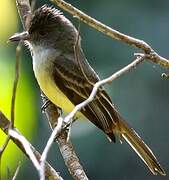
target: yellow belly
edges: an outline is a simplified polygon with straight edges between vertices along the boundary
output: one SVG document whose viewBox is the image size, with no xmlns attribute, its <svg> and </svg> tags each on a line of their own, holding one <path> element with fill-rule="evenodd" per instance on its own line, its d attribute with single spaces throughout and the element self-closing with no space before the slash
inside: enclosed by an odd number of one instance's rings
<svg viewBox="0 0 169 180">
<path fill-rule="evenodd" d="M 64 94 L 56 85 L 54 81 L 51 77 L 50 73 L 46 72 L 41 69 L 41 72 L 35 72 L 35 75 L 39 85 L 41 89 L 51 102 L 58 106 L 59 107 L 66 113 L 68 113 L 72 111 L 74 107 L 74 106 L 71 102 Z M 79 111 L 76 115 L 76 117 L 78 117 L 82 116 L 82 115 Z"/>
</svg>

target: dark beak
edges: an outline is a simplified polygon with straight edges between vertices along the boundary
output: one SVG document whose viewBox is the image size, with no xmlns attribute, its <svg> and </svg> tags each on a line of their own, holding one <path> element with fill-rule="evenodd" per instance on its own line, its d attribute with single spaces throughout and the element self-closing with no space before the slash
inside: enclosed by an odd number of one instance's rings
<svg viewBox="0 0 169 180">
<path fill-rule="evenodd" d="M 30 38 L 30 36 L 28 32 L 26 30 L 25 32 L 19 33 L 14 34 L 14 35 L 9 38 L 9 41 L 14 42 L 22 41 L 27 40 L 31 39 Z"/>
</svg>

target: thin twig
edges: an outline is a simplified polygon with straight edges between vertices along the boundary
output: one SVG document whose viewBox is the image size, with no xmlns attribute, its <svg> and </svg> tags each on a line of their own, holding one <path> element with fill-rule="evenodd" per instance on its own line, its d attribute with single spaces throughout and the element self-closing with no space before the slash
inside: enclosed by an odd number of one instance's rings
<svg viewBox="0 0 169 180">
<path fill-rule="evenodd" d="M 4 152 L 10 140 L 10 136 L 8 134 L 7 137 L 5 140 L 5 141 L 0 149 L 0 180 L 2 179 L 1 175 L 2 175 L 1 171 L 2 159 L 3 152 Z"/>
<path fill-rule="evenodd" d="M 64 118 L 60 117 L 59 116 L 57 126 L 55 127 L 51 135 L 50 134 L 50 138 L 49 138 L 44 150 L 43 151 L 40 161 L 40 180 L 45 180 L 45 172 L 44 174 L 45 170 L 45 162 L 47 158 L 48 153 L 51 147 L 53 142 L 54 142 L 56 135 L 57 133 L 58 135 L 58 131 L 62 128 L 63 120 L 63 119 Z"/>
<path fill-rule="evenodd" d="M 7 167 L 7 171 L 6 169 L 7 173 L 7 179 L 10 180 L 11 180 L 11 176 L 12 178 L 11 173 L 11 172 L 8 166 Z M 1 179 L 0 178 L 0 180 L 1 180 Z"/>
<path fill-rule="evenodd" d="M 74 47 L 74 53 L 75 59 L 77 62 L 83 75 L 88 83 L 92 85 L 94 85 L 89 79 L 86 74 L 82 64 L 80 60 L 80 56 L 79 58 L 80 52 L 80 48 L 79 50 L 80 46 L 79 48 L 80 34 L 80 22 L 79 20 L 78 32 L 76 40 Z"/>
<path fill-rule="evenodd" d="M 21 43 L 19 43 L 16 48 L 16 56 L 15 71 L 15 76 L 13 84 L 12 96 L 11 105 L 11 128 L 15 127 L 14 126 L 15 112 L 15 108 L 16 94 L 17 88 L 19 77 L 20 64 L 21 48 Z"/>
<path fill-rule="evenodd" d="M 19 161 L 19 163 L 16 169 L 12 178 L 12 180 L 16 180 L 16 178 L 19 172 L 21 163 Z"/>
<path fill-rule="evenodd" d="M 19 71 L 20 59 L 21 47 L 20 43 L 19 43 L 16 49 L 16 56 L 15 71 L 15 76 L 13 84 L 12 96 L 11 103 L 11 118 L 10 127 L 8 128 L 13 128 L 14 126 L 15 110 L 15 103 L 16 95 L 17 87 L 19 76 Z M 8 134 L 6 139 L 1 149 L 0 150 L 0 172 L 1 170 L 1 161 L 3 153 L 5 150 L 10 140 L 10 135 Z M 1 172 L 0 174 L 1 176 Z"/>
<path fill-rule="evenodd" d="M 31 12 L 34 12 L 36 6 L 37 0 L 32 0 L 31 3 Z"/>
<path fill-rule="evenodd" d="M 62 0 L 49 0 L 52 2 L 69 13 L 73 16 L 79 19 L 83 22 L 97 30 L 103 33 L 112 38 L 123 42 L 136 47 L 143 50 L 145 53 L 146 54 L 151 54 L 151 56 L 148 56 L 147 59 L 166 68 L 169 68 L 169 60 L 158 55 L 152 48 L 150 48 L 152 47 L 142 40 L 131 37 L 111 28 L 112 27 L 107 26 L 104 24 L 93 18 L 76 8 L 70 4 Z"/>
<path fill-rule="evenodd" d="M 8 137 L 6 138 L 4 143 L 0 149 L 0 163 L 1 165 L 1 160 L 3 153 L 5 150 L 7 146 L 10 139 L 10 136 L 6 136 Z"/>
<path fill-rule="evenodd" d="M 31 10 L 31 8 L 29 0 L 16 0 L 16 3 L 17 7 L 20 17 L 22 24 L 25 30 L 27 30 L 29 28 L 31 16 L 32 15 Z"/>
</svg>

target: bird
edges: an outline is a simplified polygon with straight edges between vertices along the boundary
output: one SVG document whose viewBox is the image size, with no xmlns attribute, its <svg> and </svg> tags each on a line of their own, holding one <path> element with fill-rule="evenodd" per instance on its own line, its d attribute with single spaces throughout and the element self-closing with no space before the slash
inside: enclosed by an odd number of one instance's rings
<svg viewBox="0 0 169 180">
<path fill-rule="evenodd" d="M 101 80 L 98 75 L 90 65 L 86 58 L 81 46 L 81 38 L 78 31 L 72 23 L 72 22 L 65 17 L 62 12 L 55 8 L 47 5 L 44 5 L 34 11 L 31 18 L 28 30 L 14 35 L 9 38 L 10 41 L 24 41 L 30 50 L 33 62 L 33 70 L 38 83 L 42 91 L 52 103 L 67 113 L 71 112 L 75 106 L 87 99 L 92 91 L 95 83 Z M 151 172 L 155 175 L 159 173 L 161 175 L 166 175 L 164 170 L 151 150 L 144 142 L 141 138 L 129 124 L 120 114 L 116 109 L 110 97 L 104 88 L 105 87 L 100 87 L 93 101 L 88 104 L 84 107 L 76 114 L 76 118 L 85 117 L 106 134 L 106 135 L 112 142 L 116 142 L 116 135 L 120 136 L 120 140 L 126 140 L 147 166 Z"/>
</svg>

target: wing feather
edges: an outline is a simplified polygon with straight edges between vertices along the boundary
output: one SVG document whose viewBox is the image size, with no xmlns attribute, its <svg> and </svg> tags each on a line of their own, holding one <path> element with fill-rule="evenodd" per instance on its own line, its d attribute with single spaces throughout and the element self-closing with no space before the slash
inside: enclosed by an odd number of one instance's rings
<svg viewBox="0 0 169 180">
<path fill-rule="evenodd" d="M 74 105 L 76 105 L 82 102 L 89 97 L 90 93 L 92 92 L 93 86 L 99 79 L 95 72 L 94 71 L 87 62 L 85 64 L 83 59 L 83 64 L 84 70 L 86 74 L 90 80 L 90 84 L 86 78 L 85 77 L 83 73 L 80 69 L 78 65 L 75 60 L 69 58 L 72 56 L 70 56 L 60 55 L 55 61 L 53 65 L 56 68 L 52 68 L 54 69 L 53 75 L 55 82 L 62 92 L 66 93 L 65 94 Z M 114 141 L 115 141 L 115 136 L 114 138 L 113 130 L 118 119 L 116 113 L 114 114 L 113 106 L 110 98 L 106 92 L 102 87 L 98 91 L 95 99 L 85 107 L 81 110 L 82 114 L 87 118 L 99 128 L 109 135 L 110 134 L 111 134 L 110 138 Z"/>
</svg>

